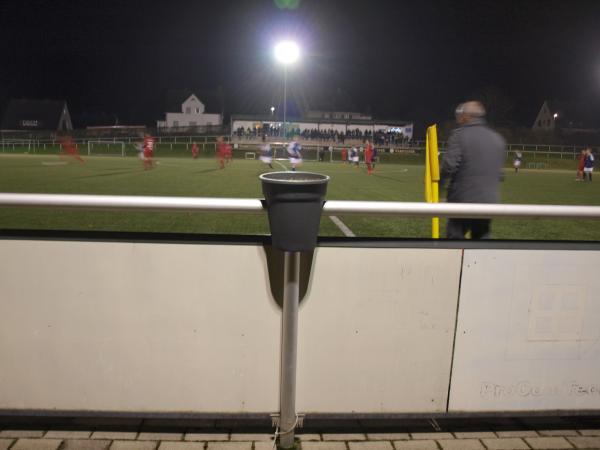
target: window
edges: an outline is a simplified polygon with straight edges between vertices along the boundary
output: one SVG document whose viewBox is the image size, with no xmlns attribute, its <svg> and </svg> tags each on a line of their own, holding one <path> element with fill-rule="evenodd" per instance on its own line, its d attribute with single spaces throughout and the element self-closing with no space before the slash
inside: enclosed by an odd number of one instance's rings
<svg viewBox="0 0 600 450">
<path fill-rule="evenodd" d="M 200 109 L 198 108 L 196 108 L 195 111 L 195 113 L 199 114 L 200 113 Z"/>
<path fill-rule="evenodd" d="M 197 122 L 195 121 L 190 121 L 189 124 L 190 127 L 194 127 L 197 126 Z"/>
<path fill-rule="evenodd" d="M 191 108 L 190 107 L 186 107 L 185 109 L 185 113 L 188 114 L 192 113 L 191 112 Z"/>
<path fill-rule="evenodd" d="M 174 122 L 173 120 L 173 127 L 179 127 L 179 121 L 175 120 Z"/>
</svg>

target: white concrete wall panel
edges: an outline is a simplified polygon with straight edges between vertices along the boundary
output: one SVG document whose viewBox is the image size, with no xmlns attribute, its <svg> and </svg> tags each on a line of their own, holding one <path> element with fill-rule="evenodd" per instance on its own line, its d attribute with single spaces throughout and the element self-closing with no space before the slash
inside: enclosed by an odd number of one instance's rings
<svg viewBox="0 0 600 450">
<path fill-rule="evenodd" d="M 32 409 L 230 413 L 241 412 L 275 412 L 278 408 L 280 310 L 270 295 L 265 255 L 261 246 L 10 240 L 0 241 L 0 409 Z M 300 310 L 297 410 L 308 412 L 405 412 L 444 411 L 447 395 L 460 266 L 460 250 L 318 248 L 315 255 L 312 283 Z"/>
<path fill-rule="evenodd" d="M 308 296 L 301 306 L 299 320 L 298 411 L 317 412 L 440 412 L 446 410 L 462 250 L 426 249 L 318 248 L 315 255 L 312 284 Z"/>
<path fill-rule="evenodd" d="M 600 265 L 600 251 L 465 250 L 449 410 L 454 411 L 506 411 L 599 409 L 600 405 L 600 279 L 595 273 Z"/>
<path fill-rule="evenodd" d="M 264 254 L 261 247 L 91 242 L 11 241 L 1 240 L 0 248 L 0 408 L 78 410 L 234 412 L 268 412 L 277 410 L 280 313 L 270 294 Z"/>
</svg>

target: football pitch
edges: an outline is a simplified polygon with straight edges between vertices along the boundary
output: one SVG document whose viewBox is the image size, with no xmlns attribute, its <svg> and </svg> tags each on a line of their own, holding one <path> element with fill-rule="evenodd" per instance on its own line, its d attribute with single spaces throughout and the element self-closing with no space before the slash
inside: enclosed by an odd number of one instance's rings
<svg viewBox="0 0 600 450">
<path fill-rule="evenodd" d="M 223 170 L 218 169 L 216 161 L 209 158 L 199 159 L 168 157 L 156 159 L 156 169 L 144 171 L 140 160 L 134 157 L 85 157 L 85 165 L 73 160 L 62 161 L 55 155 L 1 155 L 0 160 L 0 192 L 215 197 L 262 198 L 259 176 L 270 169 L 259 161 L 237 159 Z M 163 213 L 10 208 L 0 208 L 0 229 L 129 231 L 212 234 L 269 234 L 266 214 Z M 331 177 L 327 198 L 333 200 L 400 201 L 423 201 L 423 166 L 379 163 L 374 175 L 369 177 L 363 164 L 358 168 L 337 162 L 305 162 L 299 169 L 327 174 Z M 508 168 L 502 187 L 502 202 L 507 203 L 533 204 L 600 205 L 600 179 L 593 182 L 575 182 L 575 170 L 522 170 L 517 174 Z M 499 239 L 570 240 L 600 240 L 600 222 L 593 220 L 514 219 L 495 219 L 492 228 L 492 238 Z M 425 238 L 430 236 L 430 219 L 397 218 L 348 215 L 338 217 L 357 237 Z M 323 216 L 319 235 L 326 236 L 344 236 L 341 230 L 329 217 Z M 275 170 L 289 169 L 288 161 L 276 161 Z M 445 230 L 442 219 L 442 237 Z"/>
</svg>

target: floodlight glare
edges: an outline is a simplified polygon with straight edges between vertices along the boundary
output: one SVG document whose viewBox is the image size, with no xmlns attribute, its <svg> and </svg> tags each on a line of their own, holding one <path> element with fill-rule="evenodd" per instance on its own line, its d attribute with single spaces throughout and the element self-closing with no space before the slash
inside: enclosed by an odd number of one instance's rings
<svg viewBox="0 0 600 450">
<path fill-rule="evenodd" d="M 277 61 L 285 65 L 289 65 L 297 61 L 299 57 L 300 53 L 299 47 L 295 42 L 291 41 L 282 41 L 275 46 L 275 57 Z"/>
<path fill-rule="evenodd" d="M 558 113 L 556 113 L 553 115 L 554 119 L 557 119 L 558 117 Z"/>
</svg>

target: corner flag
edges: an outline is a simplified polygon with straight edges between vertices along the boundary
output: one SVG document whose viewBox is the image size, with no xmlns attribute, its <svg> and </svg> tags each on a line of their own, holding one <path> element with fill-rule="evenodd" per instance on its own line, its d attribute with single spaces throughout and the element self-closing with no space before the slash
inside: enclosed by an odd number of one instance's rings
<svg viewBox="0 0 600 450">
<path fill-rule="evenodd" d="M 427 128 L 426 141 L 425 181 L 425 200 L 429 203 L 439 203 L 439 183 L 440 177 L 438 151 L 437 126 L 435 124 Z M 435 216 L 432 220 L 432 239 L 439 239 L 439 218 Z"/>
</svg>

